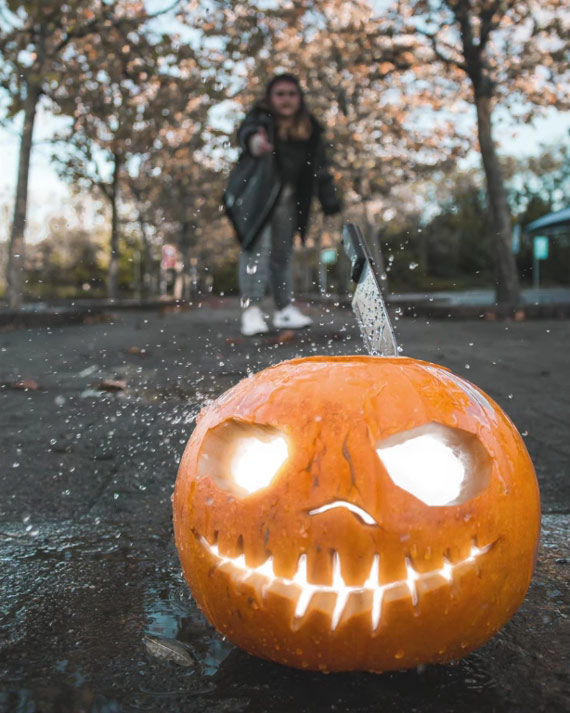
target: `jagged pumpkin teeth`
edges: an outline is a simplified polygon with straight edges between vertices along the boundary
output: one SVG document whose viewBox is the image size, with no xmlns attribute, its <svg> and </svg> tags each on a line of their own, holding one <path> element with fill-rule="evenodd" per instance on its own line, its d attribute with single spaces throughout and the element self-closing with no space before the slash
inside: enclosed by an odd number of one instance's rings
<svg viewBox="0 0 570 713">
<path fill-rule="evenodd" d="M 199 607 L 222 634 L 249 653 L 301 668 L 332 671 L 365 670 L 379 672 L 459 659 L 485 642 L 508 621 L 523 600 L 531 578 L 538 540 L 540 507 L 536 476 L 521 436 L 501 408 L 475 386 L 442 367 L 410 358 L 356 357 L 316 357 L 285 362 L 242 381 L 201 412 L 180 464 L 173 502 L 175 537 L 184 573 Z"/>
<path fill-rule="evenodd" d="M 248 567 L 243 554 L 233 558 L 222 555 L 217 545 L 211 545 L 203 538 L 202 544 L 216 560 L 215 566 L 222 571 L 226 570 L 236 584 L 251 582 L 258 576 L 257 586 L 263 599 L 272 591 L 272 585 L 279 584 L 274 589 L 277 593 L 282 592 L 283 587 L 290 588 L 289 596 L 295 603 L 294 620 L 302 619 L 307 612 L 314 595 L 318 593 L 332 594 L 336 597 L 333 610 L 327 611 L 331 619 L 331 631 L 335 630 L 341 620 L 350 596 L 366 594 L 372 594 L 371 621 L 372 630 L 377 630 L 380 619 L 384 592 L 389 591 L 397 596 L 391 599 L 410 597 L 414 606 L 418 604 L 417 583 L 430 584 L 432 588 L 452 582 L 454 570 L 463 571 L 466 565 L 473 564 L 477 558 L 489 551 L 494 543 L 482 548 L 472 545 L 469 556 L 453 565 L 445 560 L 441 568 L 427 572 L 420 573 L 414 567 L 410 558 L 406 558 L 407 579 L 386 583 L 379 583 L 379 554 L 374 555 L 368 577 L 362 585 L 348 585 L 342 575 L 339 553 L 333 552 L 332 584 L 322 584 L 309 581 L 307 573 L 307 558 L 304 553 L 299 557 L 297 569 L 291 579 L 275 574 L 273 557 L 269 557 L 264 563 L 256 567 Z M 293 628 L 298 628 L 298 622 L 292 622 Z"/>
</svg>

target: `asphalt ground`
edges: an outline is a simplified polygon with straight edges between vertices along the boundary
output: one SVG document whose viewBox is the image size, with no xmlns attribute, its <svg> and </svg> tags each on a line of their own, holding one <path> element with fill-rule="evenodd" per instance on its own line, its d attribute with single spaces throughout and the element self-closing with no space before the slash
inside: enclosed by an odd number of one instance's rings
<svg viewBox="0 0 570 713">
<path fill-rule="evenodd" d="M 297 671 L 251 657 L 220 638 L 197 609 L 182 578 L 172 535 L 170 500 L 179 460 L 199 409 L 249 373 L 298 355 L 362 353 L 361 339 L 350 310 L 325 304 L 308 307 L 316 323 L 310 330 L 246 339 L 239 336 L 237 300 L 212 299 L 189 309 L 106 313 L 83 325 L 9 330 L 0 333 L 0 712 L 42 713 L 139 711 L 358 712 L 484 712 L 570 711 L 570 525 L 569 447 L 570 326 L 567 320 L 518 321 L 393 318 L 402 353 L 447 366 L 485 390 L 504 408 L 523 435 L 540 481 L 543 512 L 541 544 L 536 572 L 523 606 L 491 642 L 456 664 L 383 675 L 361 673 L 325 675 Z"/>
</svg>

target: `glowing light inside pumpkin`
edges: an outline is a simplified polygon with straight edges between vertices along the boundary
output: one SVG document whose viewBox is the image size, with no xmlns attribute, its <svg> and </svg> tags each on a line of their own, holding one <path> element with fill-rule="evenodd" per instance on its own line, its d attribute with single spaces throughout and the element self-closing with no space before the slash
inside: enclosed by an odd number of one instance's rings
<svg viewBox="0 0 570 713">
<path fill-rule="evenodd" d="M 292 578 L 276 575 L 272 556 L 256 567 L 247 566 L 244 553 L 234 558 L 221 555 L 217 544 L 210 545 L 202 536 L 201 542 L 215 558 L 217 568 L 228 572 L 234 581 L 241 583 L 248 582 L 258 588 L 263 599 L 269 591 L 286 595 L 295 601 L 295 611 L 291 628 L 298 629 L 315 595 L 333 595 L 320 600 L 320 608 L 326 610 L 331 620 L 331 631 L 335 631 L 346 612 L 347 618 L 362 611 L 370 611 L 372 631 L 376 631 L 379 625 L 384 601 L 411 597 L 414 607 L 419 603 L 418 586 L 424 591 L 448 584 L 466 568 L 470 569 L 478 558 L 493 548 L 494 542 L 480 548 L 473 541 L 467 558 L 454 563 L 444 558 L 442 567 L 426 572 L 420 572 L 415 569 L 410 558 L 406 558 L 407 578 L 387 583 L 379 583 L 379 572 L 380 554 L 374 554 L 367 580 L 362 585 L 348 585 L 342 576 L 340 556 L 335 550 L 333 554 L 332 584 L 313 583 L 308 580 L 306 553 L 299 557 L 297 568 Z"/>
<path fill-rule="evenodd" d="M 256 437 L 241 438 L 236 442 L 230 464 L 230 473 L 235 483 L 249 494 L 268 486 L 277 472 L 288 458 L 288 449 L 286 440 L 279 436 L 273 436 L 262 440 Z"/>
<path fill-rule="evenodd" d="M 472 498 L 484 490 L 489 483 L 490 463 L 489 456 L 476 435 L 454 428 L 433 422 L 389 437 L 377 444 L 377 453 L 394 483 L 429 506 L 442 506 L 456 504 Z"/>
<path fill-rule="evenodd" d="M 283 432 L 269 425 L 251 423 L 237 419 L 230 419 L 209 430 L 204 440 L 199 459 L 197 477 L 202 478 L 209 477 L 221 488 L 239 497 L 245 497 L 269 485 L 289 456 L 289 441 Z"/>
<path fill-rule="evenodd" d="M 309 515 L 315 515 L 337 508 L 343 508 L 347 509 L 353 513 L 367 525 L 376 525 L 378 524 L 372 516 L 360 507 L 347 501 L 334 501 L 334 502 L 327 504 L 309 511 Z"/>
<path fill-rule="evenodd" d="M 433 506 L 443 505 L 453 502 L 460 492 L 465 474 L 465 468 L 462 461 L 449 446 L 430 435 L 422 435 L 399 444 L 377 450 L 379 456 L 386 467 L 393 482 L 428 505 Z"/>
</svg>

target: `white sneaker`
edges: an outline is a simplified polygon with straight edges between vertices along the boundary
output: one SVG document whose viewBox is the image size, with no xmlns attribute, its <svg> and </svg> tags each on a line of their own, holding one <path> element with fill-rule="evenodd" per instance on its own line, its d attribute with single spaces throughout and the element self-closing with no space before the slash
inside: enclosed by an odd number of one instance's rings
<svg viewBox="0 0 570 713">
<path fill-rule="evenodd" d="M 266 333 L 269 329 L 266 323 L 261 310 L 258 306 L 253 305 L 242 311 L 241 318 L 241 333 L 246 336 L 250 336 L 262 333 Z"/>
<path fill-rule="evenodd" d="M 297 329 L 309 326 L 314 321 L 310 317 L 304 314 L 296 307 L 291 303 L 284 308 L 275 312 L 273 320 L 273 323 L 276 328 L 284 328 Z"/>
</svg>

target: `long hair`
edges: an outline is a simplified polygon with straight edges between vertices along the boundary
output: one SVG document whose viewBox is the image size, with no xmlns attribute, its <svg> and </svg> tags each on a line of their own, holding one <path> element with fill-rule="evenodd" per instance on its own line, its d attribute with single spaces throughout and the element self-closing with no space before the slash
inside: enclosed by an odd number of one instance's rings
<svg viewBox="0 0 570 713">
<path fill-rule="evenodd" d="M 287 73 L 283 73 L 274 76 L 266 86 L 264 95 L 262 99 L 258 104 L 260 108 L 271 113 L 274 118 L 277 136 L 282 140 L 290 140 L 305 141 L 310 138 L 312 131 L 312 124 L 310 114 L 306 107 L 304 93 L 297 76 Z M 294 84 L 299 92 L 300 100 L 299 108 L 294 116 L 291 124 L 287 125 L 280 121 L 278 116 L 273 112 L 270 95 L 274 86 L 281 82 L 286 82 Z"/>
</svg>

